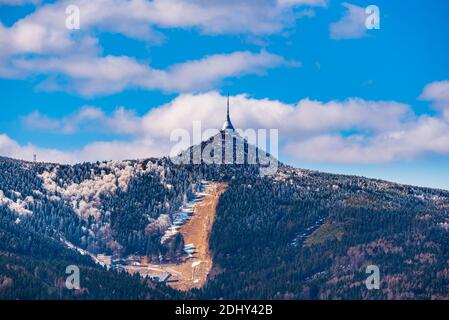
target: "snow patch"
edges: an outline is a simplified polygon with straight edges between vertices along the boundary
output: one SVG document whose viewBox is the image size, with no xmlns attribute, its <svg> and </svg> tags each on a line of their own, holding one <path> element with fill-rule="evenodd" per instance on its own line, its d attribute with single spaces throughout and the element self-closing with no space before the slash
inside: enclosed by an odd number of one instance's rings
<svg viewBox="0 0 449 320">
<path fill-rule="evenodd" d="M 101 198 L 105 196 L 113 196 L 119 188 L 123 191 L 127 193 L 129 184 L 132 178 L 143 173 L 151 171 L 158 170 L 162 177 L 164 168 L 156 165 L 148 161 L 145 172 L 142 167 L 142 163 L 133 163 L 129 161 L 110 161 L 100 163 L 98 168 L 103 169 L 100 174 L 91 173 L 91 179 L 85 180 L 80 183 L 72 183 L 66 187 L 61 187 L 56 183 L 57 171 L 57 167 L 51 171 L 46 171 L 39 175 L 43 182 L 43 186 L 49 193 L 48 197 L 52 200 L 57 200 L 62 199 L 71 205 L 74 211 L 82 218 L 87 220 L 89 216 L 93 216 L 97 220 L 102 216 Z"/>
<path fill-rule="evenodd" d="M 161 214 L 156 220 L 152 219 L 153 221 L 146 226 L 145 231 L 149 234 L 150 234 L 156 231 L 164 231 L 169 228 L 172 223 L 171 220 L 170 216 L 167 214 Z"/>
<path fill-rule="evenodd" d="M 439 226 L 445 230 L 448 231 L 449 229 L 449 224 L 447 221 L 443 223 L 439 223 Z"/>
<path fill-rule="evenodd" d="M 31 215 L 32 211 L 28 209 L 27 208 L 27 207 L 30 202 L 19 199 L 15 201 L 5 196 L 4 192 L 0 189 L 0 206 L 6 206 L 12 211 L 16 212 L 17 214 L 24 215 Z M 17 197 L 18 192 L 13 192 Z"/>
</svg>

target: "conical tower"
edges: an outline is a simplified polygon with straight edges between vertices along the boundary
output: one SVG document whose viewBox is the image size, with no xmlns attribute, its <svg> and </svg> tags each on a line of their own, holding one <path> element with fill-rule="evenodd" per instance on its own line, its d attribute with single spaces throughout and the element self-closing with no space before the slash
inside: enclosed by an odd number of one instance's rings
<svg viewBox="0 0 449 320">
<path fill-rule="evenodd" d="M 230 131 L 234 132 L 235 130 L 233 126 L 230 118 L 229 109 L 229 95 L 228 93 L 227 100 L 227 115 L 226 120 L 223 125 L 222 130 L 225 131 Z"/>
</svg>

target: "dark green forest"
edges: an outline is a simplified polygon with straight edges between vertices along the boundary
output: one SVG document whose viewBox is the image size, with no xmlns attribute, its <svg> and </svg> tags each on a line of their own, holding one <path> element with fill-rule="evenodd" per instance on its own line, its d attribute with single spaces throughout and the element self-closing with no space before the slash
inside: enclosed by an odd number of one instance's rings
<svg viewBox="0 0 449 320">
<path fill-rule="evenodd" d="M 317 173 L 311 173 L 304 177 L 292 177 L 293 183 L 275 182 L 269 179 L 246 179 L 242 181 L 233 181 L 219 203 L 216 220 L 214 224 L 211 241 L 216 267 L 221 273 L 213 279 L 199 295 L 203 298 L 246 299 L 428 299 L 447 298 L 449 294 L 449 232 L 437 224 L 438 218 L 443 218 L 447 213 L 441 209 L 442 203 L 427 201 L 417 197 L 423 191 L 415 188 L 406 192 L 394 185 L 384 190 L 376 189 L 376 181 L 347 177 L 329 176 Z M 365 285 L 367 265 L 377 265 L 380 270 L 380 290 L 368 290 Z M 319 227 L 306 236 L 306 240 L 292 242 L 296 235 L 305 233 L 317 221 L 321 221 Z M 434 196 L 447 198 L 447 192 L 426 190 Z M 336 185 L 340 191 L 335 193 Z M 319 233 L 321 227 L 325 233 Z"/>
<path fill-rule="evenodd" d="M 88 163 L 71 166 L 28 162 L 0 157 L 0 299 L 440 299 L 449 297 L 449 191 L 415 187 L 359 177 L 328 174 L 292 168 L 281 164 L 275 176 L 260 177 L 258 165 L 175 165 L 167 158 L 108 163 Z M 131 254 L 146 255 L 150 259 L 170 259 L 178 255 L 183 243 L 182 238 L 162 245 L 160 239 L 165 228 L 164 221 L 197 191 L 201 180 L 226 181 L 229 185 L 219 202 L 210 240 L 215 265 L 204 288 L 181 294 L 164 285 L 118 271 L 108 271 L 96 264 L 89 258 L 67 248 L 61 238 L 93 253 L 105 253 L 120 257 Z M 78 265 L 81 270 L 81 290 L 67 290 L 64 285 L 66 265 Z M 377 265 L 380 271 L 380 290 L 368 290 L 365 285 L 367 265 Z"/>
</svg>

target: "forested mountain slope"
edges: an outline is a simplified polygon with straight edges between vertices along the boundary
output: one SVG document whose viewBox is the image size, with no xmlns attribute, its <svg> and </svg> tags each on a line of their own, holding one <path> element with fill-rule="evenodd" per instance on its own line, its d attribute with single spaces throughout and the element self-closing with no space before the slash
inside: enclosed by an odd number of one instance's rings
<svg viewBox="0 0 449 320">
<path fill-rule="evenodd" d="M 61 267 L 74 260 L 91 273 L 89 293 L 91 298 L 118 298 L 127 294 L 127 288 L 138 286 L 132 298 L 169 298 L 180 297 L 178 292 L 95 266 L 89 259 L 63 247 L 59 239 L 64 239 L 95 254 L 102 253 L 123 256 L 131 254 L 146 255 L 149 259 L 168 258 L 174 244 L 161 244 L 160 238 L 171 223 L 171 216 L 198 188 L 202 180 L 227 182 L 229 186 L 219 202 L 210 242 L 215 267 L 205 288 L 181 296 L 186 298 L 291 299 L 386 299 L 449 298 L 449 191 L 415 187 L 359 177 L 328 174 L 292 168 L 279 163 L 279 170 L 273 176 L 260 176 L 260 164 L 173 164 L 168 158 L 79 164 L 74 166 L 27 162 L 0 157 L 0 297 L 14 297 L 14 291 L 19 298 L 71 298 L 73 293 L 58 290 L 57 280 L 65 269 Z M 369 291 L 365 286 L 367 265 L 377 265 L 380 271 L 381 289 Z M 117 291 L 105 290 L 104 281 L 112 282 Z M 12 280 L 22 289 L 8 289 Z M 41 283 L 34 292 L 29 283 Z"/>
<path fill-rule="evenodd" d="M 275 178 L 231 180 L 228 189 L 220 201 L 212 234 L 211 245 L 218 274 L 199 295 L 203 297 L 250 299 L 258 298 L 293 299 L 416 299 L 449 298 L 449 192 L 401 185 L 358 177 L 334 175 L 287 168 L 282 168 Z M 377 265 L 380 271 L 380 290 L 368 290 L 365 285 L 367 265 Z"/>
<path fill-rule="evenodd" d="M 156 255 L 163 252 L 159 239 L 163 229 L 170 221 L 170 213 L 174 211 L 195 191 L 199 184 L 199 178 L 181 167 L 173 168 L 167 159 L 150 159 L 143 161 L 116 161 L 97 163 L 85 163 L 72 166 L 64 165 L 25 162 L 4 158 L 0 158 L 0 209 L 3 215 L 8 215 L 29 230 L 55 238 L 63 237 L 76 245 L 93 253 L 122 254 L 141 254 Z"/>
<path fill-rule="evenodd" d="M 66 248 L 59 242 L 54 240 L 47 236 L 36 233 L 19 224 L 12 222 L 3 210 L 0 215 L 0 299 L 122 299 L 171 299 L 180 297 L 177 292 L 165 286 L 155 284 L 150 281 L 124 273 L 119 273 L 115 271 L 108 271 L 93 262 L 90 257 L 81 255 L 77 252 Z M 78 266 L 80 273 L 80 290 L 68 290 L 65 283 L 68 276 L 66 268 L 73 265 Z"/>
</svg>

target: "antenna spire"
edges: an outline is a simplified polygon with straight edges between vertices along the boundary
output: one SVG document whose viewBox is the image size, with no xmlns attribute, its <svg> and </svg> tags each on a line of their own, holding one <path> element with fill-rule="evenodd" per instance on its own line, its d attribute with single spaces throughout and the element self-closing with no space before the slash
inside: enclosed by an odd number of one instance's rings
<svg viewBox="0 0 449 320">
<path fill-rule="evenodd" d="M 226 120 L 223 125 L 223 129 L 221 130 L 228 131 L 235 131 L 235 130 L 232 124 L 230 119 L 229 108 L 229 92 L 227 95 L 227 114 Z"/>
<path fill-rule="evenodd" d="M 227 95 L 227 120 L 229 121 L 230 120 L 229 111 L 229 92 Z"/>
</svg>

